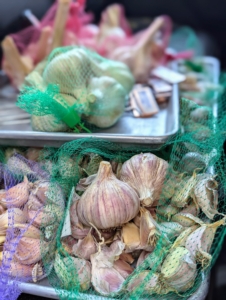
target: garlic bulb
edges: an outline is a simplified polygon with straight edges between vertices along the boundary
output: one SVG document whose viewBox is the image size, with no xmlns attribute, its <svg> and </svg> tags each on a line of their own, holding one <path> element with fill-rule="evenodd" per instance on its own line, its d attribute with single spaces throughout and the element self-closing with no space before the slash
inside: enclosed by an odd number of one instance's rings
<svg viewBox="0 0 226 300">
<path fill-rule="evenodd" d="M 114 267 L 114 263 L 122 252 L 125 245 L 120 241 L 114 241 L 110 247 L 105 246 L 96 253 L 91 255 L 92 273 L 92 284 L 95 290 L 102 295 L 108 296 L 112 293 L 116 293 L 120 291 L 122 287 L 122 285 L 125 280 L 125 272 L 123 277 L 118 270 Z"/>
<path fill-rule="evenodd" d="M 32 128 L 34 131 L 53 132 L 65 132 L 69 130 L 68 126 L 62 121 L 61 121 L 53 115 L 52 114 L 48 114 L 48 115 L 41 116 L 31 115 L 31 124 Z"/>
<path fill-rule="evenodd" d="M 80 289 L 81 291 L 85 291 L 89 289 L 91 282 L 91 266 L 90 262 L 86 261 L 87 260 L 71 257 L 62 257 L 57 253 L 55 257 L 54 266 L 55 271 L 58 277 L 59 278 L 63 288 L 68 289 L 69 289 L 78 285 L 79 284 L 80 285 Z M 70 272 L 67 271 L 70 270 Z"/>
<path fill-rule="evenodd" d="M 165 281 L 178 292 L 183 292 L 189 289 L 194 283 L 197 273 L 197 267 L 194 259 L 192 255 L 186 248 L 182 247 L 176 247 L 172 252 L 168 254 L 162 265 L 161 270 L 161 275 L 163 276 L 163 280 Z"/>
<path fill-rule="evenodd" d="M 126 92 L 122 86 L 122 85 L 118 83 L 115 79 L 105 76 L 100 77 L 96 77 L 92 78 L 90 82 L 89 87 L 91 91 L 91 95 L 93 96 L 94 100 L 89 106 L 90 114 L 85 118 L 89 123 L 95 125 L 100 128 L 107 128 L 115 124 L 121 116 L 123 114 L 126 102 Z"/>
<path fill-rule="evenodd" d="M 22 237 L 20 240 L 15 252 L 14 257 L 17 261 L 23 264 L 28 265 L 36 263 L 41 260 L 43 253 L 41 253 L 41 240 L 34 238 Z M 42 248 L 46 253 L 48 250 L 48 244 L 44 242 L 42 242 L 46 244 L 42 244 Z"/>
<path fill-rule="evenodd" d="M 26 176 L 24 177 L 24 181 L 9 189 L 6 193 L 6 199 L 1 199 L 0 203 L 8 207 L 20 207 L 24 205 L 27 201 L 29 196 L 29 192 L 31 185 L 28 180 Z"/>
<path fill-rule="evenodd" d="M 200 178 L 197 182 L 194 189 L 194 200 L 208 218 L 212 220 L 216 214 L 219 214 L 217 210 L 218 202 L 218 190 L 217 192 L 218 184 L 216 180 L 215 181 L 211 174 L 199 174 L 202 176 L 196 176 Z"/>
<path fill-rule="evenodd" d="M 131 158 L 125 162 L 122 166 L 120 179 L 125 182 L 129 184 L 134 190 L 136 190 L 140 198 L 140 200 L 144 206 L 151 206 L 155 201 L 159 200 L 162 189 L 164 182 L 168 165 L 166 161 L 154 155 L 150 153 L 141 154 L 136 155 Z"/>
<path fill-rule="evenodd" d="M 94 238 L 91 233 L 91 230 L 90 230 L 87 236 L 82 240 L 78 240 L 78 244 L 77 242 L 73 247 L 73 254 L 78 257 L 81 258 L 88 260 L 90 260 L 90 255 L 95 253 L 97 251 L 96 242 Z"/>
<path fill-rule="evenodd" d="M 114 174 L 113 174 L 111 166 L 109 162 L 102 161 L 100 164 L 96 179 L 93 182 L 87 189 L 81 197 L 78 203 L 77 210 L 79 219 L 84 225 L 88 226 L 93 225 L 99 229 L 105 229 L 118 227 L 128 222 L 136 216 L 139 211 L 140 204 L 139 199 L 135 191 L 127 184 L 118 180 Z"/>
<path fill-rule="evenodd" d="M 208 267 L 210 265 L 212 257 L 209 253 L 210 249 L 212 245 L 217 228 L 222 225 L 225 225 L 225 218 L 223 218 L 223 219 L 214 223 L 210 224 L 205 224 L 201 226 L 191 233 L 188 237 L 186 241 L 185 246 L 195 258 L 197 262 L 201 263 L 201 264 L 204 269 Z"/>
</svg>

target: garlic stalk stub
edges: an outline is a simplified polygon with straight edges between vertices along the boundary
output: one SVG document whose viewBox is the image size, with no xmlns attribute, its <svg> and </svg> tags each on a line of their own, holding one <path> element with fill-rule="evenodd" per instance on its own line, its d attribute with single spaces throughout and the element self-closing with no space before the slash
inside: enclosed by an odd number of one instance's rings
<svg viewBox="0 0 226 300">
<path fill-rule="evenodd" d="M 122 166 L 120 179 L 125 182 L 129 184 L 134 190 L 136 190 L 140 198 L 140 200 L 144 206 L 151 206 L 155 201 L 159 200 L 162 189 L 164 182 L 168 165 L 166 161 L 154 155 L 150 153 L 141 154 L 136 155 L 131 158 L 125 162 Z"/>
<path fill-rule="evenodd" d="M 88 226 L 93 225 L 99 229 L 105 229 L 118 227 L 128 222 L 136 216 L 139 212 L 140 202 L 137 194 L 128 184 L 118 180 L 112 171 L 110 163 L 103 160 L 100 164 L 97 176 L 91 185 L 87 189 L 81 197 L 77 206 L 77 211 L 79 219 L 84 225 Z"/>
</svg>

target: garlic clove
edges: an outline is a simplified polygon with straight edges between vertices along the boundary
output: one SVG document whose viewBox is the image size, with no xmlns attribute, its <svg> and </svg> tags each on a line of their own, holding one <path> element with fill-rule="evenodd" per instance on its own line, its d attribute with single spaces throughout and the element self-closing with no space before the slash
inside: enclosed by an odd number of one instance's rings
<svg viewBox="0 0 226 300">
<path fill-rule="evenodd" d="M 90 260 L 90 255 L 95 253 L 97 250 L 96 243 L 91 233 L 91 230 L 90 230 L 87 236 L 82 240 L 78 240 L 78 241 L 79 242 L 74 245 L 72 250 L 74 255 L 80 258 L 87 259 L 85 260 Z"/>
<path fill-rule="evenodd" d="M 79 191 L 85 191 L 90 185 L 91 184 L 92 184 L 97 175 L 98 174 L 95 174 L 91 175 L 89 177 L 80 179 L 78 185 L 77 183 L 76 190 Z"/>
<path fill-rule="evenodd" d="M 140 200 L 144 206 L 151 206 L 157 200 L 159 200 L 162 189 L 164 182 L 168 165 L 166 161 L 154 155 L 155 154 L 148 153 L 142 154 L 142 153 L 134 156 L 128 160 L 122 165 L 121 174 L 120 180 L 121 180 L 127 183 L 135 190 L 136 190 L 140 198 Z"/>
<path fill-rule="evenodd" d="M 170 205 L 164 206 L 158 206 L 156 213 L 167 220 L 168 221 L 170 221 L 172 217 L 180 211 L 180 209 L 169 204 Z"/>
<path fill-rule="evenodd" d="M 115 261 L 113 265 L 113 267 L 125 280 L 134 270 L 128 263 L 120 259 L 119 259 Z"/>
<path fill-rule="evenodd" d="M 194 190 L 194 200 L 208 218 L 212 220 L 216 214 L 219 214 L 217 210 L 218 202 L 218 190 L 217 192 L 218 185 L 217 181 L 213 179 L 212 175 L 210 174 L 199 174 L 203 176 L 201 177 L 200 175 L 200 179 L 196 184 Z"/>
<path fill-rule="evenodd" d="M 171 204 L 174 206 L 181 208 L 186 206 L 193 192 L 195 185 L 197 181 L 196 175 L 196 171 L 194 171 L 193 175 L 190 177 L 186 177 L 183 179 L 178 183 L 177 184 L 175 192 L 171 200 Z"/>
<path fill-rule="evenodd" d="M 42 204 L 45 204 L 47 200 L 47 194 L 46 194 L 49 188 L 50 183 L 47 181 L 37 181 L 34 183 L 33 192 L 33 193 L 38 199 Z"/>
<path fill-rule="evenodd" d="M 144 284 L 144 291 L 147 291 L 148 293 L 149 294 L 156 293 L 160 284 L 159 279 L 159 274 L 155 273 L 153 273 L 149 281 L 146 282 L 145 278 L 149 275 L 150 271 L 143 271 L 138 274 L 133 276 L 128 283 L 126 287 L 126 291 L 127 290 L 130 292 L 134 291 L 136 288 L 143 284 Z M 144 283 L 145 281 L 145 285 Z"/>
<path fill-rule="evenodd" d="M 24 181 L 9 189 L 6 193 L 6 198 L 1 200 L 0 203 L 7 206 L 8 208 L 13 206 L 14 207 L 20 207 L 24 205 L 27 201 L 29 196 L 29 192 L 31 184 L 29 182 L 26 176 L 24 177 Z"/>
<path fill-rule="evenodd" d="M 61 238 L 61 242 L 62 246 L 67 253 L 72 256 L 73 254 L 73 247 L 78 241 L 71 236 L 69 236 Z"/>
<path fill-rule="evenodd" d="M 125 224 L 122 228 L 122 239 L 125 244 L 126 252 L 132 252 L 139 247 L 140 243 L 140 235 L 139 228 L 132 222 Z"/>
<path fill-rule="evenodd" d="M 140 226 L 140 244 L 139 248 L 144 249 L 149 246 L 151 246 L 148 251 L 150 252 L 155 249 L 154 248 L 156 245 L 157 237 L 156 235 L 157 231 L 155 226 L 151 220 L 151 216 L 149 211 L 146 209 L 141 207 L 140 210 L 141 215 Z"/>
<path fill-rule="evenodd" d="M 125 280 L 123 276 L 113 267 L 114 263 L 122 252 L 124 250 L 125 244 L 118 240 L 113 242 L 110 247 L 104 246 L 96 253 L 90 256 L 92 267 L 92 284 L 95 290 L 102 295 L 106 296 L 112 293 L 116 293 L 120 291 Z M 124 274 L 125 277 L 125 273 Z"/>
<path fill-rule="evenodd" d="M 210 264 L 212 259 L 212 256 L 207 252 L 209 252 L 214 239 L 215 234 L 218 227 L 222 225 L 225 225 L 225 218 L 221 219 L 221 220 L 211 224 L 205 224 L 201 226 L 191 233 L 188 237 L 186 241 L 185 246 L 201 265 L 202 265 L 203 269 L 207 268 Z"/>
<path fill-rule="evenodd" d="M 85 227 L 85 226 L 81 229 L 73 225 L 71 225 L 72 236 L 76 239 L 80 240 L 85 238 L 88 234 L 90 230 L 90 227 Z"/>
<path fill-rule="evenodd" d="M 194 259 L 192 255 L 186 248 L 182 247 L 178 247 L 168 254 L 163 263 L 161 269 L 161 273 L 163 280 L 167 282 L 168 284 L 179 292 L 183 292 L 190 288 L 194 283 L 197 273 L 197 267 Z"/>
<path fill-rule="evenodd" d="M 196 217 L 191 214 L 187 213 L 182 213 L 182 212 L 173 216 L 172 219 L 173 222 L 177 222 L 178 223 L 184 227 L 188 227 L 192 226 L 196 224 L 202 225 L 205 223 L 202 220 Z"/>
<path fill-rule="evenodd" d="M 40 278 L 44 275 L 43 269 L 41 265 L 37 263 L 37 265 L 36 263 L 32 270 L 32 279 L 35 284 L 39 279 Z"/>
<path fill-rule="evenodd" d="M 78 201 L 80 198 L 80 196 L 76 193 L 74 191 L 74 193 L 71 206 L 70 209 L 70 218 L 72 225 L 81 229 L 83 229 L 83 226 L 79 220 L 77 210 Z"/>
<path fill-rule="evenodd" d="M 173 244 L 171 248 L 172 249 L 183 246 L 184 248 L 186 243 L 186 242 L 189 235 L 196 230 L 199 226 L 200 225 L 194 225 L 184 230 L 176 239 Z"/>
<path fill-rule="evenodd" d="M 40 239 L 41 237 L 41 231 L 39 229 L 32 225 L 24 224 L 14 224 L 13 227 L 18 231 L 18 235 L 21 233 L 19 233 L 20 231 L 23 235 L 21 236 L 34 239 Z"/>
<path fill-rule="evenodd" d="M 38 198 L 39 197 L 36 197 L 34 193 L 31 191 L 30 195 L 29 195 L 27 204 L 26 204 L 28 209 L 31 210 L 37 211 L 38 210 L 43 207 L 43 203 L 40 202 Z"/>
<path fill-rule="evenodd" d="M 133 222 L 136 226 L 140 228 L 141 214 L 139 213 L 133 220 Z"/>
<path fill-rule="evenodd" d="M 85 226 L 94 226 L 99 229 L 107 229 L 121 226 L 125 224 L 135 217 L 139 211 L 140 203 L 139 199 L 135 191 L 127 184 L 117 179 L 113 173 L 109 162 L 102 161 L 100 164 L 96 179 L 92 183 L 83 194 L 78 202 L 77 210 L 79 219 Z"/>
<path fill-rule="evenodd" d="M 119 259 L 124 261 L 130 264 L 131 264 L 135 261 L 134 260 L 133 256 L 129 253 L 122 252 L 124 253 L 120 254 Z"/>
<path fill-rule="evenodd" d="M 90 288 L 91 280 L 91 266 L 90 262 L 86 261 L 87 260 L 71 257 L 62 257 L 57 253 L 55 257 L 54 266 L 55 271 L 58 277 L 59 278 L 63 288 L 69 290 L 73 288 L 78 285 L 78 281 L 79 279 L 80 289 L 82 291 L 88 290 Z M 67 271 L 70 270 L 70 272 Z"/>
<path fill-rule="evenodd" d="M 148 251 L 143 250 L 140 255 L 137 261 L 136 267 L 140 266 L 146 258 L 150 253 L 151 252 L 146 252 Z"/>
<path fill-rule="evenodd" d="M 187 213 L 191 214 L 196 217 L 197 217 L 200 211 L 199 207 L 197 207 L 197 205 L 193 202 L 191 202 L 188 206 L 182 209 L 180 213 Z"/>
<path fill-rule="evenodd" d="M 159 228 L 158 229 L 161 233 L 162 234 L 166 235 L 169 240 L 170 240 L 178 236 L 184 229 L 184 227 L 178 223 L 176 222 L 163 222 L 159 224 Z"/>
</svg>

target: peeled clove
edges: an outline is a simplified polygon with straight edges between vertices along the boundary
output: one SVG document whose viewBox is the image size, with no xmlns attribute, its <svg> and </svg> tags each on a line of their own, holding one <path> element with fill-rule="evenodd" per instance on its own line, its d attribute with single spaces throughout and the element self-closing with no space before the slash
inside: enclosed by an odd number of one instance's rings
<svg viewBox="0 0 226 300">
<path fill-rule="evenodd" d="M 140 232 L 138 227 L 132 222 L 125 224 L 122 228 L 122 239 L 125 244 L 126 253 L 127 252 L 132 252 L 140 246 Z"/>
<path fill-rule="evenodd" d="M 73 247 L 73 254 L 78 257 L 81 258 L 88 260 L 90 260 L 90 255 L 96 253 L 97 249 L 96 242 L 94 238 L 91 233 L 91 230 L 90 230 L 87 236 L 82 240 L 80 239 Z"/>
<path fill-rule="evenodd" d="M 154 202 L 159 200 L 162 189 L 164 182 L 168 165 L 166 161 L 150 153 L 141 154 L 142 153 L 132 157 L 128 160 L 122 165 L 121 174 L 120 180 L 121 180 L 127 183 L 138 193 L 141 203 L 145 206 L 151 206 Z"/>
</svg>

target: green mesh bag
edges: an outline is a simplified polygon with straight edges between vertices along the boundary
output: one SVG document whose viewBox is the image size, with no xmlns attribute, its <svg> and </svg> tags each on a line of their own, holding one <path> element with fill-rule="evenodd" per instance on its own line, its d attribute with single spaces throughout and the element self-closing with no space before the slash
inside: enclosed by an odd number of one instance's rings
<svg viewBox="0 0 226 300">
<path fill-rule="evenodd" d="M 226 186 L 225 175 L 225 156 L 223 152 L 225 117 L 216 120 L 210 108 L 206 107 L 200 118 L 193 118 L 200 106 L 183 98 L 180 103 L 181 111 L 181 123 L 180 132 L 161 148 L 151 149 L 145 146 L 139 148 L 135 146 L 125 147 L 102 140 L 93 138 L 76 140 L 65 144 L 55 152 L 49 155 L 46 164 L 51 165 L 52 182 L 60 185 L 67 196 L 66 210 L 58 228 L 56 242 L 55 261 L 48 278 L 60 299 L 97 299 L 101 299 L 105 297 L 122 299 L 188 299 L 200 288 L 207 277 L 219 254 L 225 235 L 225 190 Z M 49 257 L 45 256 L 42 261 L 47 269 L 53 260 L 51 252 Z"/>
<path fill-rule="evenodd" d="M 26 77 L 24 85 L 19 96 L 17 105 L 31 115 L 31 121 L 33 130 L 61 132 L 70 131 L 79 132 L 83 130 L 89 132 L 93 127 L 105 128 L 109 127 L 116 123 L 123 113 L 128 95 L 134 84 L 134 79 L 128 68 L 125 64 L 106 59 L 87 49 L 80 47 L 70 47 L 55 48 L 46 60 L 40 63 L 33 72 Z"/>
</svg>

